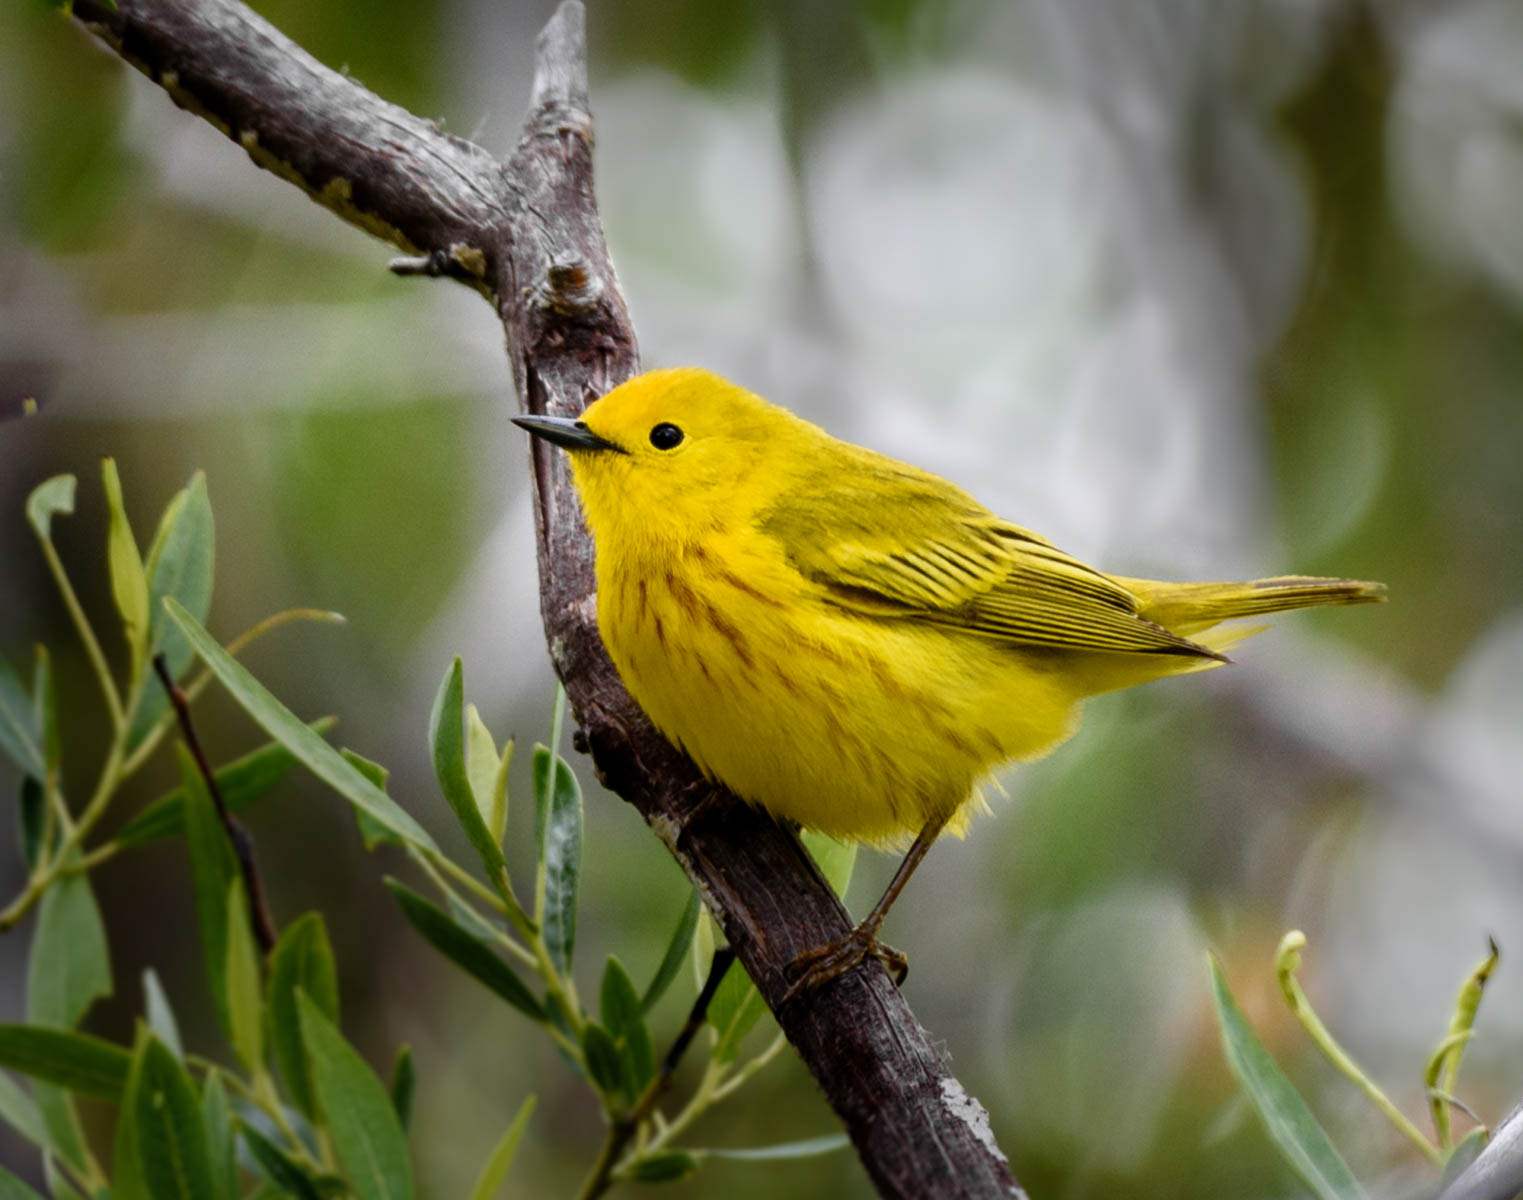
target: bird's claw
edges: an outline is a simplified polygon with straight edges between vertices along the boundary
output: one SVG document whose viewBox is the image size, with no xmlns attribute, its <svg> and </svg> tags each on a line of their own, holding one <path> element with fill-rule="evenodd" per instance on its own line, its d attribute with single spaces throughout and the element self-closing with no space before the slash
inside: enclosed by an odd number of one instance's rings
<svg viewBox="0 0 1523 1200">
<path fill-rule="evenodd" d="M 781 1000 L 784 1005 L 806 992 L 814 990 L 842 976 L 869 958 L 876 959 L 892 977 L 896 986 L 901 986 L 908 972 L 908 959 L 902 952 L 878 940 L 874 930 L 858 925 L 846 936 L 828 944 L 802 953 L 795 958 L 789 969 L 799 973 Z"/>
</svg>

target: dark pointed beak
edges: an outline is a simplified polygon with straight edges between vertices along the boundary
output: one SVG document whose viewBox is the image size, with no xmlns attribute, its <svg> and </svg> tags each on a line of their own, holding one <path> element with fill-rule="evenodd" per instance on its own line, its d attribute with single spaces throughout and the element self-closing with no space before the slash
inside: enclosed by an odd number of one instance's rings
<svg viewBox="0 0 1523 1200">
<path fill-rule="evenodd" d="M 622 448 L 592 432 L 583 421 L 577 418 L 534 415 L 513 416 L 513 422 L 533 435 L 572 451 L 610 450 L 625 453 Z"/>
</svg>

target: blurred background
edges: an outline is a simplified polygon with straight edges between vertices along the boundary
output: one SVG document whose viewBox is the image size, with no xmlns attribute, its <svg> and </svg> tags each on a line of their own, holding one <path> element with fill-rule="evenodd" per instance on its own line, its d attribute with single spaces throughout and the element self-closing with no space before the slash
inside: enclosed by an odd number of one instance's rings
<svg viewBox="0 0 1523 1200">
<path fill-rule="evenodd" d="M 999 511 L 1118 574 L 1218 578 L 1305 571 L 1387 580 L 1388 606 L 1290 616 L 1236 652 L 1237 666 L 1094 701 L 1081 734 L 1040 765 L 1006 773 L 994 814 L 931 854 L 887 932 L 913 959 L 906 991 L 1035 1197 L 1277 1197 L 1297 1193 L 1227 1074 L 1209 1009 L 1203 950 L 1216 949 L 1248 1013 L 1360 1174 L 1396 1196 L 1428 1179 L 1410 1153 L 1310 1048 L 1275 1000 L 1272 951 L 1286 928 L 1307 931 L 1306 987 L 1328 1024 L 1416 1120 L 1423 1118 L 1422 1071 L 1462 978 L 1495 934 L 1504 954 L 1462 1074 L 1462 1099 L 1495 1122 L 1523 1091 L 1523 870 L 1523 9 L 1513 0 L 858 0 L 852 3 L 588 0 L 599 201 L 648 366 L 701 363 L 848 437 L 952 477 Z M 339 714 L 337 739 L 393 768 L 393 794 L 437 835 L 461 846 L 426 765 L 427 706 L 451 654 L 465 655 L 467 692 L 498 736 L 545 737 L 553 686 L 538 620 L 526 457 L 497 321 L 472 291 L 388 275 L 389 250 L 307 201 L 38 2 L 0 5 L 0 415 L 0 614 L 0 652 L 24 670 L 39 640 L 59 659 L 71 791 L 91 782 L 107 732 L 97 694 L 21 511 L 29 489 L 58 471 L 81 477 L 77 515 L 55 522 L 56 542 L 114 657 L 98 459 L 116 456 L 140 544 L 191 471 L 206 470 L 219 538 L 212 629 L 226 640 L 272 610 L 306 604 L 344 612 L 346 627 L 290 626 L 252 648 L 246 661 L 301 715 Z M 400 919 L 379 878 L 406 865 L 365 855 L 343 802 L 297 776 L 249 815 L 280 922 L 314 906 L 326 912 L 341 966 L 345 1025 L 379 1068 L 407 1040 L 421 1069 L 414 1147 L 427 1196 L 459 1196 L 525 1094 L 540 1096 L 512 1194 L 570 1195 L 601 1136 L 596 1107 L 529 1024 L 436 958 Z M 547 0 L 258 0 L 254 6 L 322 60 L 500 154 L 515 143 Z M 146 964 L 163 976 L 192 1045 L 224 1055 L 204 989 L 184 850 L 166 843 L 111 862 L 96 877 L 111 936 L 117 992 L 87 1027 L 129 1038 Z M 611 949 L 645 978 L 685 899 L 682 876 L 631 809 L 601 791 L 578 758 L 589 807 L 580 957 L 586 990 Z M 802 1067 L 787 1054 L 693 1131 L 698 1145 L 756 1146 L 836 1127 Z M 853 1156 L 790 1163 L 712 1163 L 671 1196 L 870 1195 Z M 218 760 L 264 740 L 232 704 L 209 692 L 199 720 Z M 26 927 L 0 939 L 0 1021 L 22 1018 Z M 864 852 L 847 903 L 862 913 L 893 870 L 892 858 Z M 0 896 L 22 885 L 9 802 L 0 801 Z M 170 784 L 159 762 L 120 801 L 109 828 Z M 686 981 L 657 1017 L 657 1045 L 669 1041 L 693 992 Z M 32 1150 L 0 1128 L 0 1160 L 35 1178 Z M 526 777 L 518 772 L 512 862 L 524 867 Z"/>
</svg>

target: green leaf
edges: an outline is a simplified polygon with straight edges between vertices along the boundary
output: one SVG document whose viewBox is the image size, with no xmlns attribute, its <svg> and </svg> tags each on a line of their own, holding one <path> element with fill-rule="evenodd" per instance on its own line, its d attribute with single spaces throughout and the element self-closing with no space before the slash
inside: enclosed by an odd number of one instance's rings
<svg viewBox="0 0 1523 1200">
<path fill-rule="evenodd" d="M 288 926 L 272 951 L 267 989 L 267 1004 L 271 1019 L 272 1044 L 280 1071 L 293 1100 L 305 1115 L 315 1120 L 317 1111 L 304 1051 L 297 1004 L 298 992 L 304 992 L 332 1023 L 339 1020 L 339 1003 L 337 973 L 331 946 L 321 913 L 309 912 Z"/>
<path fill-rule="evenodd" d="M 501 843 L 502 825 L 494 819 L 494 799 L 499 776 L 504 775 L 502 757 L 498 755 L 492 735 L 485 725 L 475 705 L 470 703 L 466 708 L 466 765 L 471 791 L 488 834 L 496 845 Z"/>
<path fill-rule="evenodd" d="M 698 1169 L 701 1161 L 694 1155 L 684 1151 L 663 1151 L 637 1159 L 627 1177 L 636 1182 L 647 1183 L 673 1182 L 688 1177 Z"/>
<path fill-rule="evenodd" d="M 26 775 L 40 781 L 44 778 L 46 771 L 42 750 L 37 738 L 32 699 L 11 666 L 4 657 L 0 655 L 0 750 Z"/>
<path fill-rule="evenodd" d="M 546 1020 L 545 1010 L 512 968 L 483 940 L 443 910 L 395 879 L 388 877 L 385 882 L 408 920 L 428 942 L 463 970 L 493 991 L 509 1004 L 537 1021 Z"/>
<path fill-rule="evenodd" d="M 714 1059 L 721 1063 L 734 1060 L 739 1054 L 741 1042 L 767 1010 L 765 1002 L 738 959 L 727 971 L 710 1004 L 709 1019 L 719 1033 L 719 1038 L 713 1052 Z"/>
<path fill-rule="evenodd" d="M 505 862 L 500 848 L 489 832 L 472 791 L 467 769 L 462 731 L 463 709 L 463 670 L 458 655 L 444 677 L 434 703 L 429 722 L 429 740 L 433 765 L 440 787 L 468 838 L 480 857 L 490 879 L 498 880 L 505 869 Z"/>
<path fill-rule="evenodd" d="M 42 1116 L 32 1098 L 11 1079 L 10 1075 L 0 1071 L 0 1120 L 7 1124 L 24 1138 L 40 1149 L 47 1146 L 47 1137 Z"/>
<path fill-rule="evenodd" d="M 226 904 L 227 932 L 226 982 L 231 1040 L 236 1053 L 251 1076 L 261 1071 L 264 1056 L 262 994 L 258 953 L 253 939 L 243 879 L 239 875 L 229 882 Z"/>
<path fill-rule="evenodd" d="M 183 1047 L 174 1013 L 155 971 L 151 968 L 146 968 L 142 976 L 147 1024 L 156 1037 L 172 1051 L 177 1059 L 183 1059 Z"/>
<path fill-rule="evenodd" d="M 692 889 L 660 963 L 640 1002 L 640 1009 L 643 1014 L 650 1011 L 665 993 L 675 978 L 690 947 L 698 922 L 701 906 L 701 902 L 696 889 Z"/>
<path fill-rule="evenodd" d="M 238 881 L 239 873 L 236 856 L 198 769 L 184 745 L 175 744 L 181 777 L 182 809 L 206 974 L 215 1009 L 224 1030 L 231 1036 L 232 1029 L 227 986 L 227 899 L 230 883 Z"/>
<path fill-rule="evenodd" d="M 46 828 L 46 796 L 42 783 L 30 775 L 23 775 L 19 792 L 17 814 L 17 837 L 22 859 L 29 871 L 34 869 L 41 856 L 43 839 Z"/>
<path fill-rule="evenodd" d="M 600 986 L 600 1015 L 602 1023 L 620 1047 L 623 1060 L 622 1076 L 626 1099 L 632 1104 L 655 1073 L 654 1052 L 651 1037 L 643 1016 L 640 998 L 626 970 L 615 956 L 610 954 Z"/>
<path fill-rule="evenodd" d="M 848 1147 L 851 1141 L 844 1133 L 838 1133 L 763 1147 L 724 1149 L 708 1149 L 705 1154 L 714 1157 L 746 1161 L 771 1161 L 811 1157 L 833 1152 Z"/>
<path fill-rule="evenodd" d="M 129 1053 L 117 1045 L 92 1036 L 71 1031 L 34 1025 L 0 1024 L 0 1065 L 79 1094 L 117 1102 L 126 1083 L 131 1061 Z"/>
<path fill-rule="evenodd" d="M 470 1193 L 468 1200 L 492 1200 L 510 1169 L 526 1127 L 536 1105 L 536 1097 L 532 1095 L 524 1100 L 506 1131 L 501 1136 L 486 1160 Z"/>
<path fill-rule="evenodd" d="M 134 1063 L 134 1083 L 124 1104 L 132 1107 L 137 1153 L 143 1180 L 153 1200 L 206 1200 L 214 1190 L 212 1164 L 202 1116 L 189 1076 L 170 1050 L 150 1034 L 143 1038 Z"/>
<path fill-rule="evenodd" d="M 0 1200 L 42 1200 L 41 1196 L 8 1170 L 0 1165 Z"/>
<path fill-rule="evenodd" d="M 167 508 L 147 559 L 149 598 L 148 656 L 163 652 L 172 677 L 178 680 L 194 656 L 183 634 L 165 618 L 162 601 L 172 595 L 198 621 L 204 623 L 212 598 L 214 555 L 214 525 L 203 473 L 198 471 Z M 169 705 L 163 687 L 145 688 L 133 714 L 128 736 L 128 749 L 139 745 Z"/>
<path fill-rule="evenodd" d="M 252 752 L 226 764 L 213 773 L 229 811 L 238 812 L 264 796 L 286 777 L 297 761 L 288 749 L 276 742 L 269 742 Z M 184 788 L 180 787 L 161 796 L 145 807 L 122 828 L 115 840 L 124 847 L 136 847 L 181 834 L 184 830 Z M 336 723 L 336 718 L 329 716 L 312 722 L 310 728 L 318 734 L 326 734 Z"/>
<path fill-rule="evenodd" d="M 112 994 L 109 954 L 102 919 L 86 873 L 78 873 L 62 877 L 44 892 L 29 959 L 27 985 L 29 1020 L 35 1024 L 67 1028 L 76 1026 L 96 999 Z"/>
<path fill-rule="evenodd" d="M 582 1048 L 588 1072 L 595 1085 L 608 1095 L 616 1095 L 622 1091 L 623 1079 L 623 1062 L 618 1048 L 607 1030 L 595 1021 L 588 1021 L 583 1027 Z"/>
<path fill-rule="evenodd" d="M 130 1071 L 124 1085 L 124 1092 L 115 1130 L 113 1149 L 111 1200 L 155 1200 L 148 1191 L 142 1171 L 138 1145 L 135 1097 L 141 1089 L 142 1049 L 147 1032 L 139 1025 L 133 1054 L 129 1056 Z"/>
<path fill-rule="evenodd" d="M 550 752 L 558 752 L 563 724 L 566 698 L 563 686 L 557 681 L 552 710 L 552 720 L 548 747 L 537 746 L 531 763 L 535 801 L 535 842 L 538 857 L 543 860 L 545 849 L 546 820 L 552 803 L 551 787 Z"/>
<path fill-rule="evenodd" d="M 1440 1193 L 1455 1181 L 1477 1159 L 1489 1141 L 1489 1133 L 1485 1127 L 1478 1126 L 1471 1129 L 1467 1135 L 1456 1144 L 1444 1166 L 1440 1186 Z"/>
<path fill-rule="evenodd" d="M 543 867 L 545 875 L 543 934 L 552 963 L 564 974 L 570 971 L 574 951 L 583 832 L 583 803 L 579 785 L 568 764 L 556 756 L 553 786 L 545 822 Z M 549 755 L 549 751 L 536 747 L 536 768 L 540 754 Z"/>
<path fill-rule="evenodd" d="M 44 1179 L 49 1193 L 55 1200 L 84 1200 L 84 1196 L 69 1183 L 56 1159 L 50 1155 L 43 1158 Z M 113 1191 L 118 1200 L 123 1200 L 126 1194 L 118 1185 Z M 97 1200 L 110 1200 L 111 1193 L 104 1191 L 97 1194 Z"/>
<path fill-rule="evenodd" d="M 402 838 L 373 818 L 364 810 L 356 808 L 354 814 L 366 851 L 373 851 L 378 845 L 385 844 L 403 846 L 407 844 Z M 390 773 L 388 769 L 348 748 L 343 748 L 340 752 L 343 758 L 381 791 L 386 792 Z"/>
<path fill-rule="evenodd" d="M 338 1157 L 359 1200 L 402 1200 L 414 1194 L 404 1131 L 382 1083 L 316 1005 L 303 995 L 298 1000 L 303 1037 L 311 1062 L 312 1081 Z"/>
<path fill-rule="evenodd" d="M 858 848 L 857 843 L 834 839 L 814 831 L 804 831 L 801 835 L 802 842 L 837 895 L 844 898 L 852 875 Z"/>
<path fill-rule="evenodd" d="M 77 480 L 74 475 L 64 474 L 50 478 L 36 487 L 30 494 L 26 503 L 26 512 L 28 520 L 42 541 L 50 540 L 51 519 L 57 515 L 71 515 L 74 510 Z"/>
<path fill-rule="evenodd" d="M 416 1069 L 410 1046 L 403 1044 L 398 1050 L 393 1062 L 389 1092 L 392 1105 L 405 1132 L 409 1126 L 413 1108 L 416 1085 Z"/>
<path fill-rule="evenodd" d="M 166 611 L 186 636 L 195 651 L 239 703 L 271 736 L 288 748 L 310 770 L 352 804 L 395 833 L 423 849 L 437 850 L 436 844 L 420 825 L 308 726 L 299 720 L 240 664 L 223 650 L 201 625 L 173 597 L 165 600 Z"/>
<path fill-rule="evenodd" d="M 256 1128 L 245 1121 L 239 1121 L 238 1129 L 257 1167 L 264 1176 L 281 1190 L 281 1194 L 296 1197 L 300 1200 L 324 1200 L 314 1178 L 298 1163 Z"/>
<path fill-rule="evenodd" d="M 1269 1135 L 1285 1161 L 1320 1200 L 1345 1200 L 1363 1195 L 1353 1175 L 1298 1093 L 1279 1069 L 1242 1014 L 1232 996 L 1216 956 L 1208 955 L 1213 998 L 1228 1063 L 1261 1117 Z"/>
<path fill-rule="evenodd" d="M 147 579 L 125 509 L 120 481 L 114 459 L 107 457 L 102 461 L 102 476 L 109 516 L 108 535 L 108 559 L 113 596 L 123 623 L 125 637 L 132 654 L 133 672 L 135 678 L 145 659 L 149 621 L 149 599 Z"/>
<path fill-rule="evenodd" d="M 33 697 L 34 723 L 47 772 L 55 778 L 61 759 L 61 739 L 56 692 L 50 657 L 46 647 L 39 644 L 35 650 L 36 658 L 34 672 Z"/>
<path fill-rule="evenodd" d="M 201 1104 L 202 1121 L 205 1128 L 214 1186 L 214 1200 L 235 1200 L 238 1194 L 238 1173 L 236 1157 L 236 1124 L 219 1069 L 209 1070 L 203 1086 Z"/>
</svg>

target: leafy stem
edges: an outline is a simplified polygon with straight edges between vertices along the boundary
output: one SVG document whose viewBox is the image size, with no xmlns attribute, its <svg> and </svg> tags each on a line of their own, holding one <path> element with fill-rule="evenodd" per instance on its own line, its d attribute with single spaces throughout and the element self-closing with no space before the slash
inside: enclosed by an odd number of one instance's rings
<svg viewBox="0 0 1523 1200">
<path fill-rule="evenodd" d="M 43 554 L 72 621 L 85 649 L 103 693 L 114 729 L 120 732 L 126 724 L 126 711 L 100 644 L 97 640 L 69 579 L 62 562 L 49 537 L 42 537 L 41 544 Z"/>
<path fill-rule="evenodd" d="M 1296 978 L 1306 940 L 1304 933 L 1293 929 L 1282 938 L 1276 958 L 1276 975 L 1287 1004 L 1313 1042 L 1333 1066 L 1353 1082 L 1404 1137 L 1435 1166 L 1443 1166 L 1445 1154 L 1424 1136 L 1421 1132 L 1359 1067 L 1335 1040 L 1315 1012 Z"/>
</svg>

